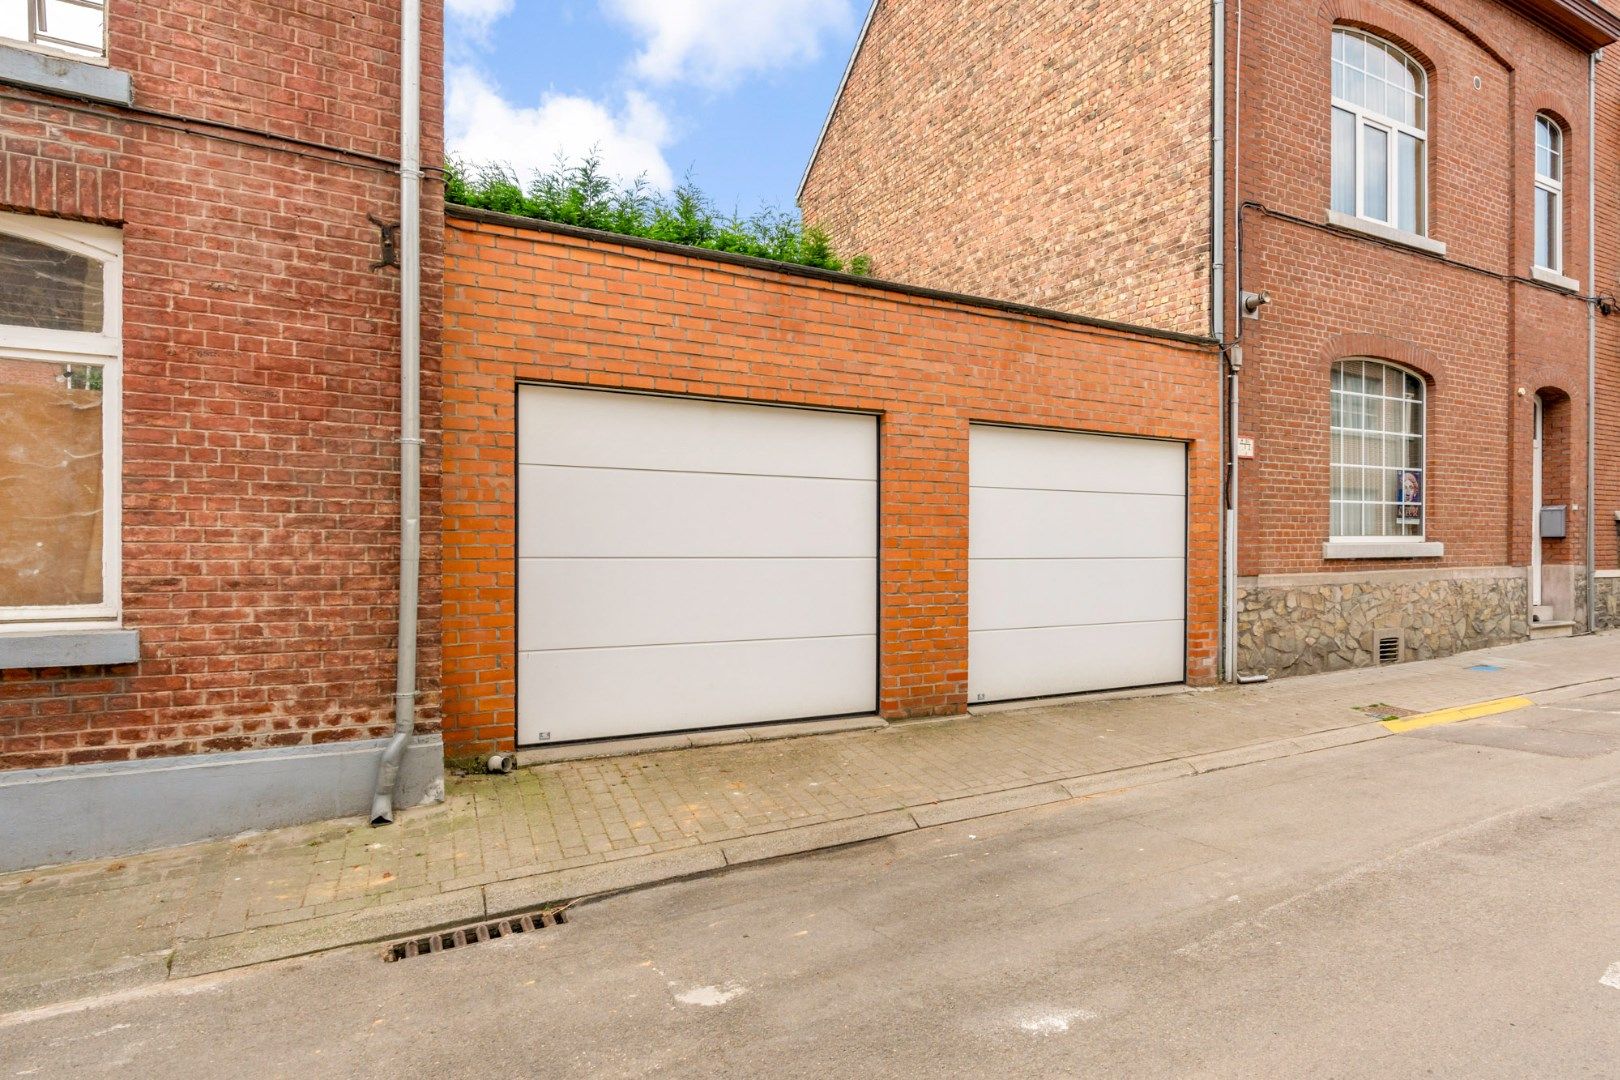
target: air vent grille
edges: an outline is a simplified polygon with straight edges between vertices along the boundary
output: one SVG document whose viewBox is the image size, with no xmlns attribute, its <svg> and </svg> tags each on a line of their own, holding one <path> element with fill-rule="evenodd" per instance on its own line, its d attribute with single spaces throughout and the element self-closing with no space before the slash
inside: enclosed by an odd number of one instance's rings
<svg viewBox="0 0 1620 1080">
<path fill-rule="evenodd" d="M 1396 633 L 1380 633 L 1376 638 L 1376 650 L 1377 662 L 1380 666 L 1399 663 L 1403 660 L 1403 640 L 1401 635 Z"/>
</svg>

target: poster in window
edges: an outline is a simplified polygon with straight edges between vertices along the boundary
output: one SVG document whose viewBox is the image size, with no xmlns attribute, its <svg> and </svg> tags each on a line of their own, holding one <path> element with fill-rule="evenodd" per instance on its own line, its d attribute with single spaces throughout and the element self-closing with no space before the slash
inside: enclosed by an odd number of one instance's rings
<svg viewBox="0 0 1620 1080">
<path fill-rule="evenodd" d="M 1397 473 L 1397 503 L 1396 520 L 1399 525 L 1420 525 L 1422 521 L 1423 487 L 1423 478 L 1421 470 L 1402 470 Z"/>
</svg>

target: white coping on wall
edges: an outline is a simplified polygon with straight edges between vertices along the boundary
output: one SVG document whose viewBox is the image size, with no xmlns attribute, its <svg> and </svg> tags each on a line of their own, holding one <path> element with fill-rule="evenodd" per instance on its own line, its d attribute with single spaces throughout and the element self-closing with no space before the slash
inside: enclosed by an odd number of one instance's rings
<svg viewBox="0 0 1620 1080">
<path fill-rule="evenodd" d="M 1487 567 L 1457 567 L 1453 568 L 1431 567 L 1366 571 L 1347 570 L 1340 572 L 1263 575 L 1238 578 L 1238 586 L 1252 588 L 1283 588 L 1328 585 L 1397 583 L 1412 581 L 1441 580 L 1469 580 L 1525 578 L 1528 568 L 1512 566 L 1491 566 Z"/>
<path fill-rule="evenodd" d="M 1444 243 L 1423 235 L 1392 227 L 1352 215 L 1329 209 L 1327 213 L 1327 224 L 1341 229 L 1355 232 L 1438 256 L 1445 256 L 1447 249 Z"/>
<path fill-rule="evenodd" d="M 1579 293 L 1581 286 L 1579 281 L 1542 267 L 1534 266 L 1531 271 L 1532 280 L 1563 290 L 1573 293 Z"/>
<path fill-rule="evenodd" d="M 1439 558 L 1445 555 L 1444 543 L 1432 541 L 1352 541 L 1328 541 L 1323 544 L 1322 555 L 1324 560 L 1385 559 L 1400 559 Z"/>
</svg>

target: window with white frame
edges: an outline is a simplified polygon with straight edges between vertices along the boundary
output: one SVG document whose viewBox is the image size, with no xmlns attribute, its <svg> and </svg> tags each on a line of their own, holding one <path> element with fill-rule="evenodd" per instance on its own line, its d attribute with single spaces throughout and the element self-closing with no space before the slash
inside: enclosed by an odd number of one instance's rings
<svg viewBox="0 0 1620 1080">
<path fill-rule="evenodd" d="M 0 214 L 0 523 L 0 625 L 117 620 L 120 608 L 119 531 L 121 238 L 117 230 L 24 215 Z"/>
<path fill-rule="evenodd" d="M 0 0 L 0 39 L 78 58 L 101 59 L 106 56 L 106 6 L 104 0 Z"/>
<path fill-rule="evenodd" d="M 1335 364 L 1332 373 L 1331 404 L 1331 531 L 1333 540 L 1410 538 L 1418 541 L 1424 538 L 1427 483 L 1425 463 L 1425 387 L 1421 377 L 1395 365 L 1372 359 L 1348 359 Z"/>
<path fill-rule="evenodd" d="M 1536 266 L 1554 273 L 1562 273 L 1562 212 L 1563 170 L 1562 165 L 1563 133 L 1561 127 L 1550 117 L 1543 114 L 1536 117 L 1535 129 L 1535 196 L 1534 261 Z"/>
<path fill-rule="evenodd" d="M 1358 30 L 1337 27 L 1332 34 L 1332 210 L 1416 234 L 1426 235 L 1426 73 L 1417 62 L 1396 46 Z"/>
</svg>

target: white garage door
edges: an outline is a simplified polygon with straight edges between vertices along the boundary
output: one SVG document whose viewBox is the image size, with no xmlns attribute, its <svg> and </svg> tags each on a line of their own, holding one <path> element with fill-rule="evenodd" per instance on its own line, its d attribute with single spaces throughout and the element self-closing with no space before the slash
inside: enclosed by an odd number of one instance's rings
<svg viewBox="0 0 1620 1080">
<path fill-rule="evenodd" d="M 1185 679 L 1186 514 L 1185 447 L 1179 443 L 975 425 L 970 441 L 970 700 L 982 702 L 1177 682 Z"/>
<path fill-rule="evenodd" d="M 518 736 L 523 745 L 874 711 L 876 677 L 877 430 L 872 417 L 631 394 L 532 386 L 519 389 Z"/>
</svg>

